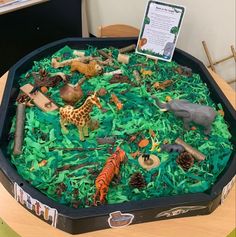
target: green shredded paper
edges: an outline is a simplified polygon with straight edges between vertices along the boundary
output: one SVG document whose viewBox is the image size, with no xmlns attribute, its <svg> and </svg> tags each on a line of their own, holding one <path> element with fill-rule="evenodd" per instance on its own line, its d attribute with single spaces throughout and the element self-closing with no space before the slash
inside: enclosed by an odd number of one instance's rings
<svg viewBox="0 0 236 237">
<path fill-rule="evenodd" d="M 130 60 L 129 64 L 121 64 L 115 60 L 114 63 L 122 69 L 124 75 L 128 76 L 131 81 L 135 83 L 133 71 L 152 70 L 152 75 L 141 75 L 141 85 L 136 87 L 126 83 L 111 84 L 109 81 L 113 76 L 98 75 L 89 79 L 82 85 L 84 96 L 75 106 L 77 108 L 83 104 L 89 91 L 97 91 L 101 88 L 105 88 L 108 93 L 100 98 L 102 106 L 106 111 L 101 111 L 95 106 L 90 114 L 92 119 L 99 121 L 99 128 L 93 131 L 89 130 L 89 137 L 84 141 L 80 141 L 78 131 L 75 125 L 71 124 L 66 125 L 70 133 L 66 133 L 61 129 L 59 111 L 49 112 L 44 112 L 36 106 L 26 108 L 25 134 L 22 154 L 17 156 L 12 154 L 14 143 L 13 138 L 9 144 L 8 151 L 11 156 L 11 160 L 20 175 L 33 186 L 50 198 L 64 205 L 81 208 L 92 206 L 96 191 L 95 182 L 96 178 L 103 168 L 107 159 L 111 156 L 110 149 L 114 152 L 119 145 L 127 154 L 127 161 L 120 166 L 120 178 L 118 182 L 112 181 L 107 194 L 107 204 L 113 204 L 136 200 L 143 200 L 157 197 L 172 196 L 182 194 L 203 192 L 212 187 L 220 173 L 224 170 L 232 152 L 232 148 L 228 126 L 221 115 L 217 114 L 216 118 L 212 125 L 211 135 L 205 136 L 203 127 L 195 125 L 197 129 L 186 131 L 183 127 L 183 121 L 170 112 L 162 112 L 155 102 L 152 96 L 154 95 L 164 102 L 169 95 L 172 99 L 186 99 L 193 103 L 208 105 L 217 110 L 221 109 L 221 105 L 216 105 L 211 99 L 209 90 L 197 73 L 189 77 L 177 73 L 174 69 L 179 66 L 176 62 L 168 62 L 148 60 L 143 56 L 129 52 Z M 69 66 L 57 69 L 51 67 L 51 59 L 59 57 L 63 60 L 73 58 L 73 49 L 67 46 L 54 54 L 35 62 L 33 68 L 23 74 L 19 80 L 20 87 L 29 83 L 34 84 L 33 76 L 25 76 L 43 69 L 50 73 L 62 72 L 71 75 L 70 84 L 75 84 L 84 76 L 78 72 L 71 74 Z M 206 159 L 200 162 L 195 160 L 194 164 L 188 171 L 184 171 L 176 161 L 179 154 L 175 152 L 170 153 L 160 150 L 160 146 L 166 141 L 172 145 L 178 137 L 205 155 Z M 138 150 L 143 154 L 154 154 L 160 159 L 160 165 L 148 172 L 139 165 L 138 158 L 130 155 Z M 66 106 L 60 96 L 60 88 L 65 84 L 62 82 L 45 93 L 60 107 Z M 129 183 L 131 176 L 139 171 L 143 176 L 147 185 L 141 189 L 132 187 Z M 152 85 L 156 82 L 163 82 L 170 79 L 175 83 L 163 90 L 156 90 Z M 115 146 L 109 144 L 98 145 L 96 138 L 115 137 Z M 123 104 L 122 110 L 117 110 L 116 105 L 110 101 L 111 94 L 115 94 Z M 89 46 L 85 51 L 85 55 L 99 56 L 96 48 Z M 118 49 L 110 48 L 103 51 L 110 51 L 114 59 L 118 57 Z M 149 144 L 141 149 L 137 144 L 143 139 L 149 140 Z M 111 66 L 104 66 L 104 72 L 110 72 L 116 70 Z M 81 151 L 57 149 L 53 148 L 85 148 Z M 14 134 L 15 130 L 16 118 L 14 117 L 10 133 Z M 158 146 L 151 152 L 152 139 L 158 142 Z M 47 160 L 46 164 L 42 166 L 39 165 L 42 160 Z M 132 142 L 130 138 L 136 134 L 136 139 Z M 155 137 L 150 134 L 150 130 L 154 131 Z M 66 165 L 69 169 L 63 169 Z"/>
</svg>

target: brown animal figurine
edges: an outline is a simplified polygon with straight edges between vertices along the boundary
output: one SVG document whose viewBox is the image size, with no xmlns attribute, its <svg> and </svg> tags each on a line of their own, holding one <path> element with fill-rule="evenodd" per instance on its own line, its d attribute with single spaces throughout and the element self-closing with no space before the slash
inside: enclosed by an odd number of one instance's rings
<svg viewBox="0 0 236 237">
<path fill-rule="evenodd" d="M 90 61 L 89 64 L 87 64 L 77 61 L 73 61 L 71 65 L 71 72 L 73 72 L 77 71 L 83 74 L 87 77 L 92 77 L 98 75 L 102 72 L 102 67 L 95 61 Z"/>
<path fill-rule="evenodd" d="M 115 94 L 112 94 L 111 97 L 111 102 L 115 102 L 114 103 L 116 106 L 118 110 L 122 110 L 123 106 L 123 105 Z"/>
<path fill-rule="evenodd" d="M 155 82 L 153 85 L 153 87 L 157 90 L 165 90 L 165 89 L 173 84 L 173 81 L 171 80 L 167 80 L 163 82 Z"/>
<path fill-rule="evenodd" d="M 123 150 L 119 147 L 118 146 L 114 154 L 111 155 L 107 160 L 103 169 L 100 173 L 96 179 L 95 183 L 96 187 L 96 193 L 94 197 L 94 205 L 97 205 L 97 200 L 99 197 L 99 201 L 102 205 L 105 201 L 105 200 L 109 187 L 110 184 L 112 180 L 115 175 L 118 176 L 119 174 L 120 168 L 120 164 L 125 161 L 124 160 L 126 156 L 125 151 Z"/>
<path fill-rule="evenodd" d="M 65 128 L 66 123 L 71 123 L 77 126 L 79 133 L 81 142 L 82 141 L 84 141 L 84 136 L 89 136 L 88 132 L 88 128 L 90 123 L 91 118 L 90 117 L 90 112 L 92 111 L 92 107 L 95 105 L 100 109 L 102 109 L 102 105 L 101 105 L 100 101 L 95 92 L 95 94 L 88 97 L 82 106 L 81 106 L 77 109 L 75 109 L 71 106 L 70 105 L 63 107 L 61 107 L 59 111 L 60 115 L 60 120 L 61 126 L 64 131 L 67 131 L 66 126 Z"/>
</svg>

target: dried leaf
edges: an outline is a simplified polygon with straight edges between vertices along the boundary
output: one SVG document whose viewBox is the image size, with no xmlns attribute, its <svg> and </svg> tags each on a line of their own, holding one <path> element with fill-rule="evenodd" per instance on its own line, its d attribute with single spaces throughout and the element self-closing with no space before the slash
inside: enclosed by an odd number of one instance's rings
<svg viewBox="0 0 236 237">
<path fill-rule="evenodd" d="M 141 149 L 142 148 L 146 147 L 149 143 L 149 140 L 148 139 L 144 139 L 142 140 L 138 143 L 138 145 Z"/>
<path fill-rule="evenodd" d="M 223 110 L 221 109 L 222 110 L 218 110 L 218 114 L 220 114 L 223 118 L 225 114 Z"/>
<path fill-rule="evenodd" d="M 138 149 L 136 152 L 132 153 L 131 154 L 132 157 L 135 158 L 140 155 L 140 151 Z"/>
</svg>

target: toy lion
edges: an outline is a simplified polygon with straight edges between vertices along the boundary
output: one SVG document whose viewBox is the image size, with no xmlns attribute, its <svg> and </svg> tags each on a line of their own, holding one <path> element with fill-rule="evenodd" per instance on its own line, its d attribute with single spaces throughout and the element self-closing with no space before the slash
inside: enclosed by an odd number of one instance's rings
<svg viewBox="0 0 236 237">
<path fill-rule="evenodd" d="M 102 67 L 95 61 L 90 61 L 89 64 L 87 64 L 77 61 L 73 61 L 71 65 L 71 72 L 77 71 L 83 74 L 87 77 L 92 77 L 97 75 L 101 73 L 102 71 Z"/>
</svg>

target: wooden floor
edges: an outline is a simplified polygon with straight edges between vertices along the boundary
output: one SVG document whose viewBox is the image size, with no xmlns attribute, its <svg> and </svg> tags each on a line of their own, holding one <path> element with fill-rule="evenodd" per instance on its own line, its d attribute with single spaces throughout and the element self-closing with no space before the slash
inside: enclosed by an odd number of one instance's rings
<svg viewBox="0 0 236 237">
<path fill-rule="evenodd" d="M 87 237 L 122 237 L 126 236 L 133 237 L 225 237 L 235 228 L 236 218 L 235 203 L 236 199 L 235 192 L 235 185 L 224 203 L 215 210 L 212 214 L 205 216 L 200 216 L 159 221 L 136 225 L 132 225 L 122 229 L 110 229 L 74 236 Z M 73 236 L 56 229 L 41 221 L 26 210 L 15 201 L 4 188 L 0 183 L 0 217 L 22 237 L 62 237 Z M 236 109 L 236 95 L 233 89 L 218 76 L 213 73 L 214 78 L 228 98 L 228 99 Z M 7 75 L 6 73 L 0 80 L 0 102 L 1 100 Z"/>
</svg>

